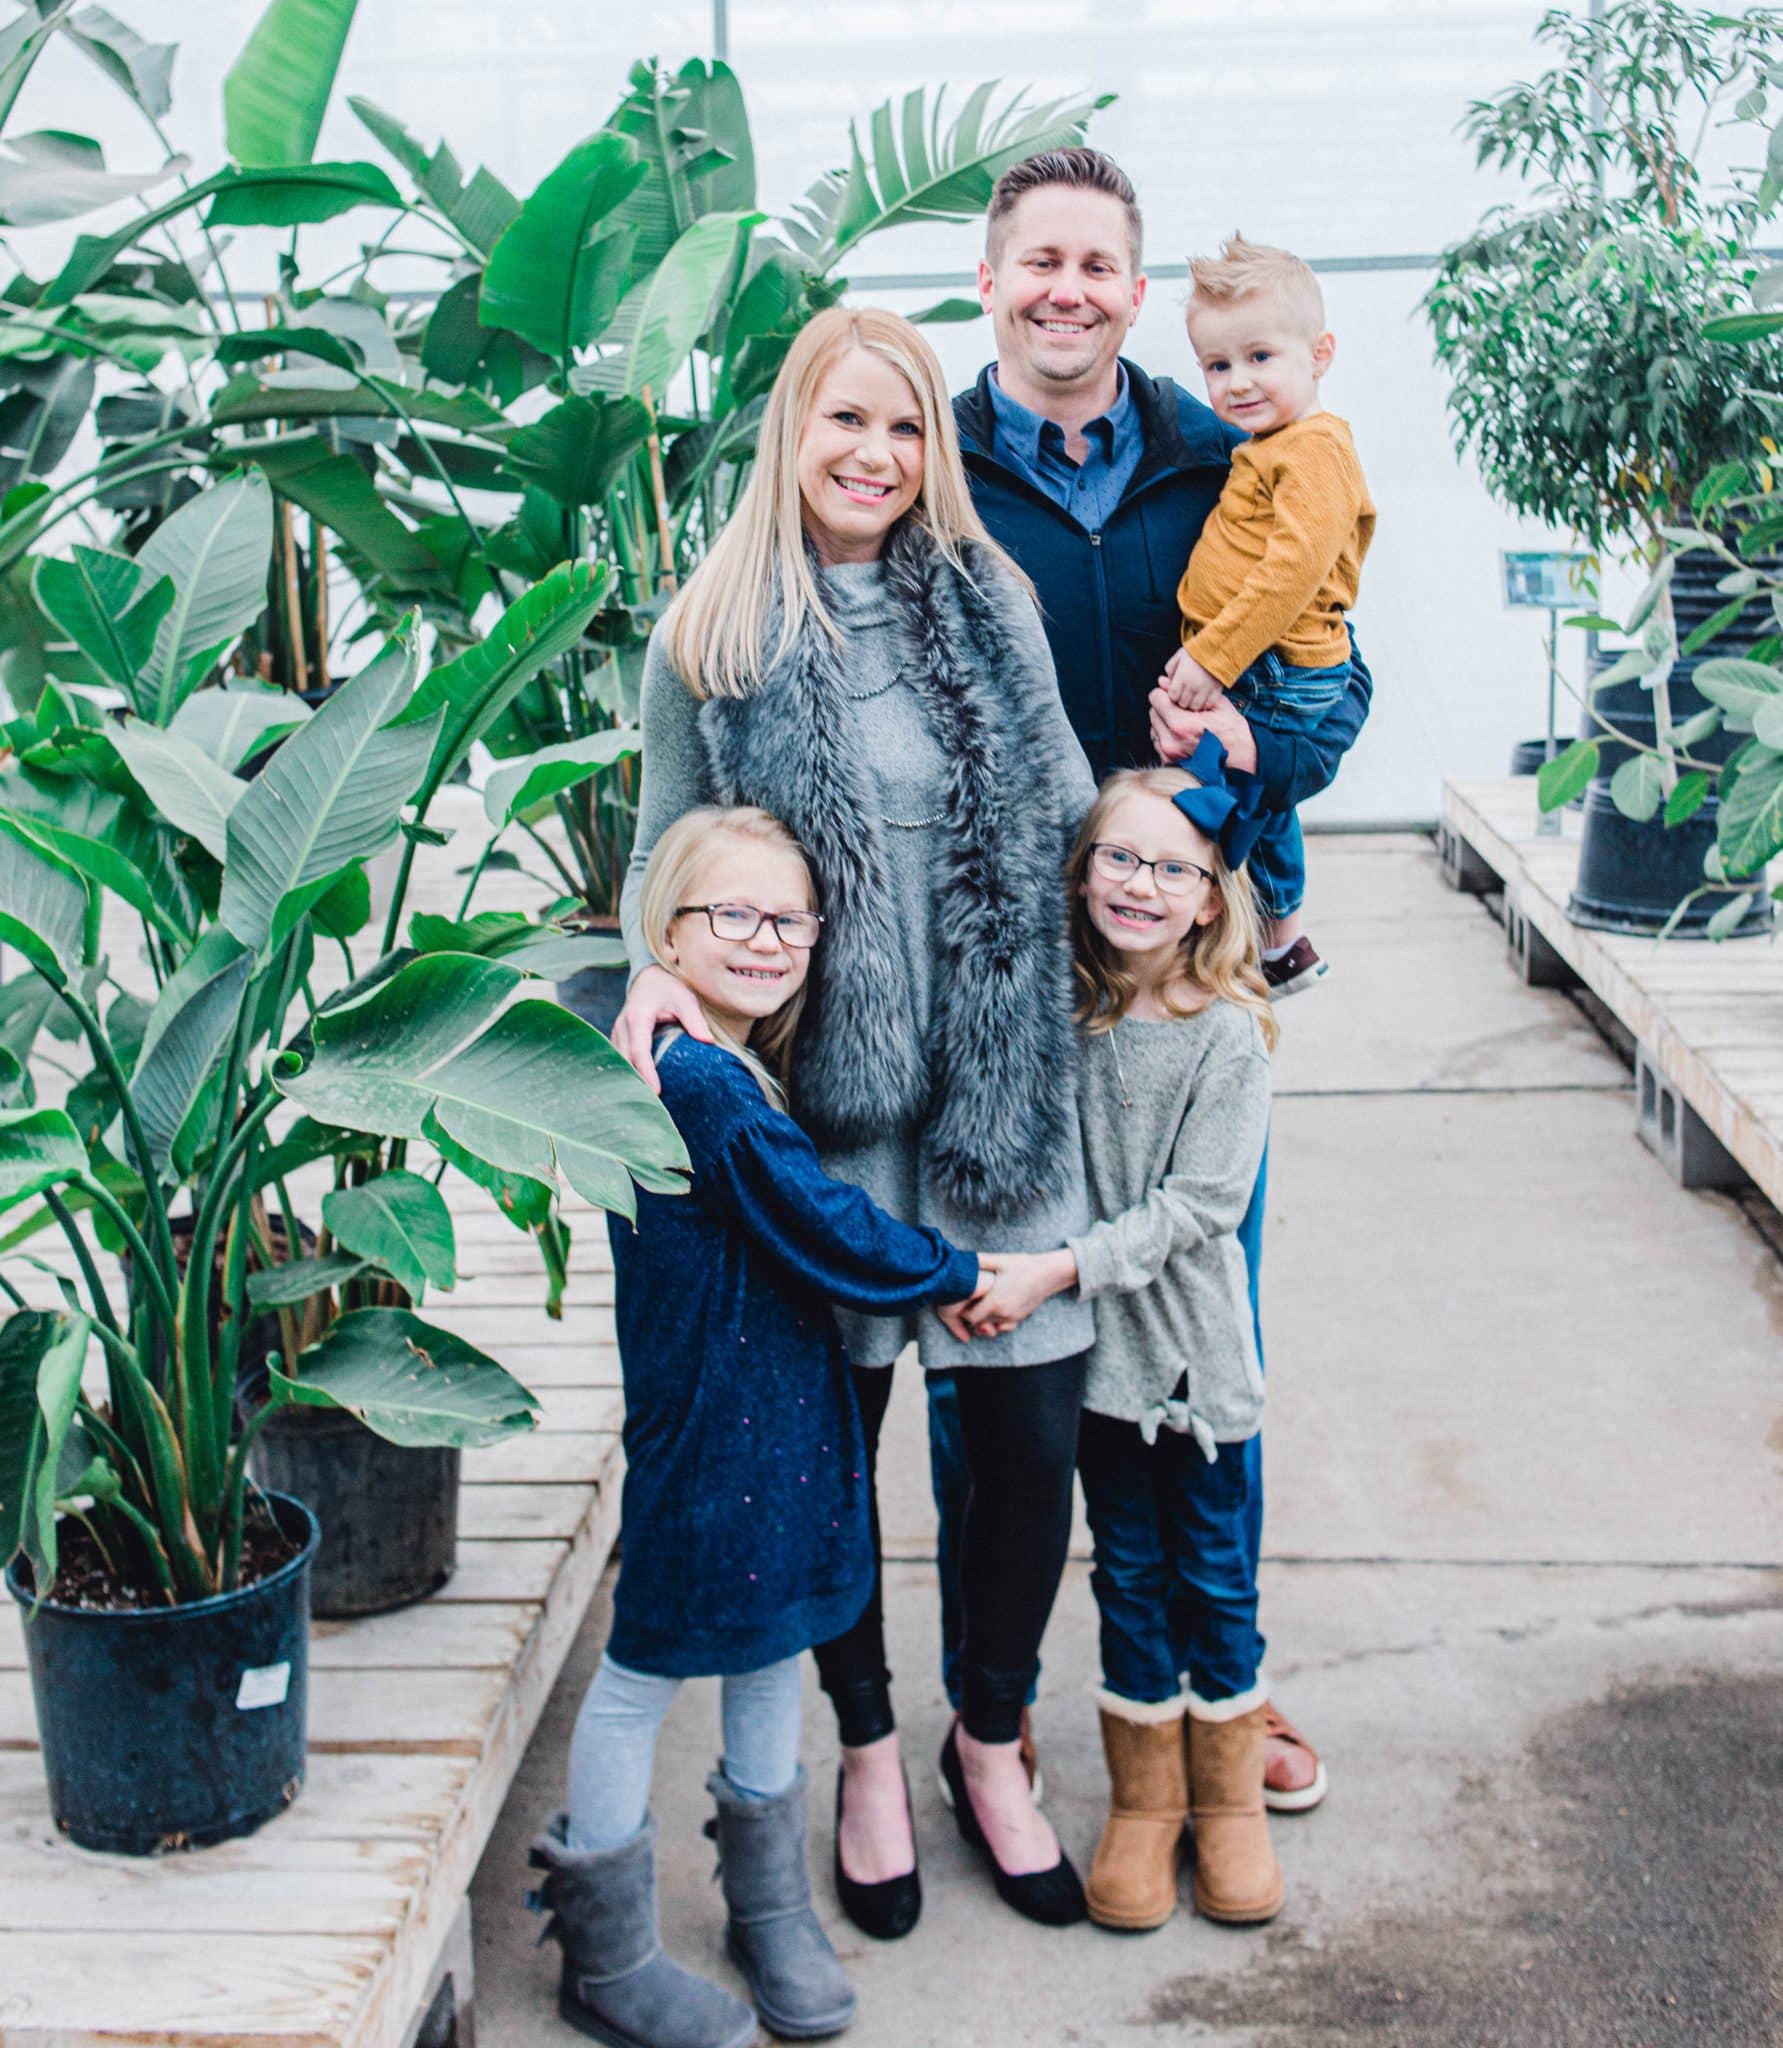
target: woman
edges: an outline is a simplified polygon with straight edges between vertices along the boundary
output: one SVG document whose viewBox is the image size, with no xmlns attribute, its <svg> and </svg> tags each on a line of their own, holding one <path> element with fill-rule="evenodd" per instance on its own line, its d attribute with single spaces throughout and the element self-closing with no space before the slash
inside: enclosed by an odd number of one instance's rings
<svg viewBox="0 0 1783 2048">
<path fill-rule="evenodd" d="M 792 1073 L 794 1111 L 817 1140 L 826 1172 L 856 1183 L 895 1217 L 1002 1251 L 1051 1249 L 1089 1222 L 1074 1104 L 1074 1051 L 1061 867 L 1094 782 L 1064 713 L 1031 587 L 987 536 L 972 507 L 939 363 L 919 332 L 895 314 L 831 309 L 798 336 L 768 400 L 754 475 L 736 514 L 654 633 L 643 682 L 644 784 L 624 918 L 636 978 L 614 1041 L 649 1079 L 652 1033 L 666 1020 L 708 1036 L 693 999 L 641 946 L 636 881 L 660 832 L 697 803 L 756 804 L 782 820 L 811 855 L 827 924 Z M 872 1460 L 889 1395 L 892 1361 L 914 1339 L 925 1370 L 955 1372 L 972 1490 L 963 1546 L 964 1703 L 942 1758 L 962 1832 L 990 1857 L 1000 1893 L 1028 1916 L 1058 1925 L 1083 1916 L 1082 1887 L 1031 1795 L 1018 1750 L 1019 1721 L 1067 1549 L 1077 1424 L 1093 1321 L 1086 1304 L 1059 1296 L 1009 1336 L 968 1341 L 930 1318 L 841 1316 Z M 816 1654 L 842 1735 L 836 1870 L 844 1907 L 865 1932 L 904 1934 L 921 1909 L 913 1836 L 889 1688 L 878 1582 L 860 1622 Z"/>
</svg>

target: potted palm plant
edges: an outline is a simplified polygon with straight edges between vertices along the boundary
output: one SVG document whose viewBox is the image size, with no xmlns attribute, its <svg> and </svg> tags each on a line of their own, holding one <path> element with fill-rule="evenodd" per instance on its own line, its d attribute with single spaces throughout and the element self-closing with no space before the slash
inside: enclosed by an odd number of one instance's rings
<svg viewBox="0 0 1783 2048">
<path fill-rule="evenodd" d="M 1765 136 L 1766 91 L 1783 53 L 1783 12 L 1763 7 L 1729 15 L 1664 0 L 1621 0 L 1590 19 L 1558 8 L 1543 16 L 1536 35 L 1563 55 L 1556 69 L 1472 106 L 1465 123 L 1480 158 L 1541 182 L 1532 208 L 1499 208 L 1445 254 L 1424 303 L 1451 386 L 1447 401 L 1459 448 L 1475 453 L 1488 486 L 1508 507 L 1568 531 L 1583 548 L 1658 569 L 1669 530 L 1689 523 L 1696 485 L 1727 465 L 1764 464 L 1773 420 L 1761 394 L 1783 378 L 1783 346 L 1768 338 L 1747 353 L 1717 330 L 1714 317 L 1739 310 L 1762 266 L 1753 239 L 1780 197 L 1776 170 L 1735 168 L 1714 185 L 1698 162 L 1712 126 Z M 1573 753 L 1556 781 L 1585 796 L 1584 840 L 1571 914 L 1582 923 L 1618 930 L 1657 931 L 1699 881 L 1717 832 L 1713 795 L 1688 809 L 1671 801 L 1681 774 L 1719 765 L 1730 748 L 1692 678 L 1725 595 L 1705 556 L 1655 576 L 1631 620 L 1634 646 L 1597 659 L 1583 719 L 1590 754 Z M 1756 618 L 1719 620 L 1719 655 L 1736 657 Z M 1716 906 L 1696 900 L 1673 929 L 1704 932 Z M 1769 906 L 1755 895 L 1746 916 L 1759 923 Z M 1619 623 L 1591 613 L 1580 622 L 1602 629 Z"/>
<path fill-rule="evenodd" d="M 79 1033 L 93 1064 L 60 1109 L 30 1101 L 29 1036 L 4 1069 L 18 1101 L 0 1114 L 0 1211 L 40 1198 L 44 1209 L 6 1240 L 16 1250 L 39 1219 L 62 1229 L 81 1280 L 61 1313 L 20 1306 L 0 1332 L 0 1518 L 10 1591 L 34 1614 L 27 1635 L 52 1796 L 60 1822 L 85 1844 L 141 1852 L 244 1832 L 291 1798 L 302 1779 L 303 1629 L 316 1527 L 305 1505 L 250 1484 L 254 1440 L 292 1408 L 342 1409 L 396 1444 L 457 1448 L 531 1426 L 533 1399 L 496 1361 L 378 1292 L 442 1277 L 450 1240 L 436 1189 L 407 1164 L 420 1147 L 486 1185 L 552 1190 L 560 1173 L 590 1200 L 627 1208 L 632 1177 L 669 1189 L 686 1155 L 659 1105 L 597 1034 L 552 1002 L 518 999 L 525 961 L 388 943 L 339 995 L 319 1003 L 309 991 L 318 935 L 351 936 L 368 900 L 365 863 L 401 836 L 407 857 L 426 837 L 428 804 L 503 701 L 601 602 L 600 572 L 565 564 L 508 614 L 482 645 L 421 675 L 416 633 L 400 635 L 282 740 L 251 782 L 206 752 L 194 734 L 235 720 L 228 690 L 198 691 L 168 723 L 90 717 L 79 693 L 57 687 L 8 733 L 16 759 L 0 775 L 0 934 Z M 137 611 L 169 619 L 191 609 L 194 590 L 92 549 L 88 641 L 121 663 L 121 687 L 138 706 L 155 703 L 156 631 Z M 243 1424 L 236 1411 L 238 1352 L 254 1307 L 283 1311 L 343 1285 L 350 1291 L 304 1347 L 273 1360 L 265 1403 Z M 311 1161 L 336 1162 L 343 1199 L 323 1206 L 338 1243 L 300 1259 L 286 1183 Z M 138 917 L 157 990 L 150 1001 L 115 986 L 98 946 L 107 895 Z M 125 1298 L 114 1307 L 98 1245 L 125 1251 Z M 265 1224 L 272 1200 L 286 1217 L 282 1259 Z"/>
</svg>

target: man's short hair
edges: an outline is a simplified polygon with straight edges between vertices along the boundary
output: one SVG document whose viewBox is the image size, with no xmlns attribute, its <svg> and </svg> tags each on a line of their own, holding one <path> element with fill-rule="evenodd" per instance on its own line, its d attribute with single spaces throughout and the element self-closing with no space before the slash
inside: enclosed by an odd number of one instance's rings
<svg viewBox="0 0 1783 2048">
<path fill-rule="evenodd" d="M 1283 248 L 1252 243 L 1235 231 L 1224 243 L 1218 256 L 1193 257 L 1190 264 L 1191 291 L 1189 309 L 1191 316 L 1197 305 L 1227 305 L 1256 295 L 1279 299 L 1294 320 L 1315 337 L 1325 329 L 1325 313 L 1322 293 L 1315 274 L 1304 260 Z"/>
<path fill-rule="evenodd" d="M 1127 217 L 1133 270 L 1136 275 L 1142 264 L 1143 224 L 1135 190 L 1129 178 L 1109 156 L 1086 146 L 1046 151 L 1011 166 L 995 182 L 987 213 L 986 244 L 987 259 L 994 267 L 1001 254 L 1008 218 L 1023 197 L 1039 189 L 1054 187 L 1105 194 L 1119 202 Z"/>
</svg>

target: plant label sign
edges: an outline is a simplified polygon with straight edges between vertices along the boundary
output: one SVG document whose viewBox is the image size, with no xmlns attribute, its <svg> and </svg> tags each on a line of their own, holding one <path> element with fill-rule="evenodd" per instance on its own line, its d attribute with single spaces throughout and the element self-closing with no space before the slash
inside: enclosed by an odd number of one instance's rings
<svg viewBox="0 0 1783 2048">
<path fill-rule="evenodd" d="M 281 1705 L 287 1699 L 291 1674 L 290 1661 L 284 1661 L 269 1666 L 243 1669 L 239 1680 L 235 1703 L 238 1710 L 249 1711 Z"/>
</svg>

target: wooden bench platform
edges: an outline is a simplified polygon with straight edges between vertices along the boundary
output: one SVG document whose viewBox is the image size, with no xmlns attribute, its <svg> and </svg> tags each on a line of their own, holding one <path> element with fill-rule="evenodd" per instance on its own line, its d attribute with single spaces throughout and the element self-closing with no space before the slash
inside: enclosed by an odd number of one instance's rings
<svg viewBox="0 0 1783 2048">
<path fill-rule="evenodd" d="M 437 1596 L 389 1616 L 312 1627 L 309 1776 L 294 1806 L 249 1838 L 199 1852 L 147 1860 L 94 1855 L 68 1844 L 50 1820 L 19 1615 L 0 1593 L 0 2048 L 125 2048 L 125 2044 L 249 2044 L 264 2048 L 471 2048 L 468 1885 L 618 1534 L 621 1401 L 605 1218 L 570 1197 L 571 1279 L 562 1322 L 547 1319 L 538 1249 L 458 1175 L 444 1183 L 455 1213 L 461 1280 L 454 1294 L 428 1297 L 423 1313 L 494 1353 L 541 1398 L 539 1431 L 464 1457 L 456 1575 Z M 456 849 L 419 873 L 414 909 L 450 910 L 462 885 L 451 871 L 468 857 Z M 104 944 L 121 979 L 132 980 L 138 934 L 108 909 Z M 9 1261 L 8 1272 L 34 1304 L 59 1305 L 54 1278 Z M 31 1249 L 72 1274 L 67 1248 L 49 1231 Z M 66 1082 L 44 1067 L 39 1099 L 59 1102 Z M 479 907 L 506 907 L 505 878 L 492 878 Z M 313 1213 L 323 1184 L 296 1196 Z"/>
<path fill-rule="evenodd" d="M 1458 888 L 1504 888 L 1507 941 L 1519 970 L 1533 982 L 1575 980 L 1589 988 L 1637 1042 L 1637 1116 L 1642 1136 L 1684 1185 L 1733 1187 L 1750 1180 L 1775 1207 L 1783 1208 L 1783 947 L 1764 935 L 1718 942 L 1630 937 L 1587 930 L 1568 921 L 1566 908 L 1578 862 L 1578 819 L 1566 812 L 1559 835 L 1538 834 L 1534 777 L 1445 783 L 1441 829 L 1445 870 Z"/>
</svg>

